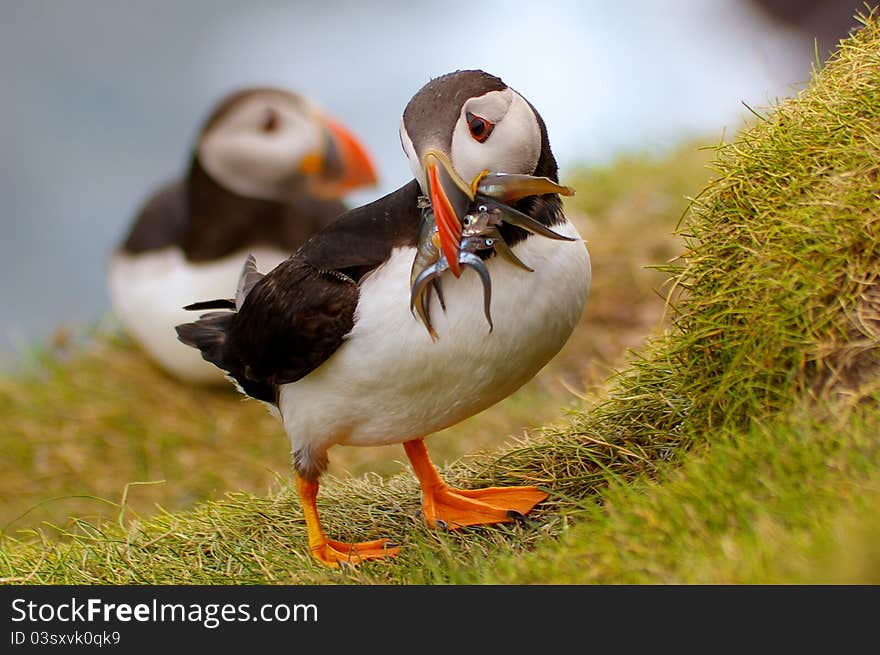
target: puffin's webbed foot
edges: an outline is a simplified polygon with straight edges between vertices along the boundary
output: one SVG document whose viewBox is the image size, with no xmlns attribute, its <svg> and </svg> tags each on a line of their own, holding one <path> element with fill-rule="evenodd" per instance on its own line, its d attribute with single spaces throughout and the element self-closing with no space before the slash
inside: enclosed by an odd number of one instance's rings
<svg viewBox="0 0 880 655">
<path fill-rule="evenodd" d="M 309 547 L 312 556 L 321 563 L 334 568 L 344 564 L 357 564 L 366 560 L 392 558 L 398 555 L 400 548 L 389 539 L 381 539 L 365 542 L 347 543 L 328 539 L 319 520 L 316 502 L 319 484 L 317 479 L 307 479 L 297 474 L 297 489 L 301 501 L 307 532 Z"/>
<path fill-rule="evenodd" d="M 321 563 L 334 568 L 344 565 L 356 565 L 367 560 L 391 558 L 396 557 L 399 553 L 399 547 L 389 539 L 381 539 L 365 542 L 349 543 L 326 539 L 321 543 L 310 544 L 310 551 L 313 557 Z"/>
<path fill-rule="evenodd" d="M 494 487 L 472 490 L 452 488 L 442 479 L 430 459 L 423 439 L 404 442 L 404 448 L 421 486 L 423 513 L 428 525 L 451 530 L 473 525 L 504 523 L 511 522 L 519 519 L 548 497 L 547 493 L 535 487 Z"/>
</svg>

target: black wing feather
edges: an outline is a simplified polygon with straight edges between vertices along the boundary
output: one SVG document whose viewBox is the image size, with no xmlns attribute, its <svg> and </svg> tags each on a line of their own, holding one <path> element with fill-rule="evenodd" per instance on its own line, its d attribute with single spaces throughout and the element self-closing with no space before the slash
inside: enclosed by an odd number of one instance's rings
<svg viewBox="0 0 880 655">
<path fill-rule="evenodd" d="M 201 351 L 204 358 L 227 372 L 246 393 L 261 400 L 277 403 L 279 385 L 297 381 L 318 367 L 338 349 L 352 329 L 359 295 L 358 283 L 364 275 L 384 263 L 395 247 L 415 244 L 419 230 L 418 184 L 414 181 L 397 191 L 369 205 L 350 211 L 309 240 L 294 255 L 256 282 L 237 311 L 207 314 L 195 322 L 176 327 L 179 339 Z M 214 309 L 216 300 L 203 304 Z"/>
<path fill-rule="evenodd" d="M 301 261 L 290 260 L 280 265 L 281 270 L 265 278 L 252 289 L 230 330 L 230 338 L 243 365 L 246 378 L 266 381 L 275 385 L 295 382 L 309 373 L 326 360 L 341 344 L 344 338 L 352 329 L 359 291 L 356 283 L 321 271 Z"/>
<path fill-rule="evenodd" d="M 121 247 L 122 250 L 131 254 L 138 254 L 179 244 L 186 227 L 187 217 L 187 207 L 185 183 L 181 178 L 167 183 L 154 192 L 143 204 Z"/>
<path fill-rule="evenodd" d="M 215 299 L 217 300 L 201 301 L 189 304 L 183 307 L 184 310 L 193 311 L 198 311 L 212 309 L 236 309 L 236 304 L 234 299 Z"/>
</svg>

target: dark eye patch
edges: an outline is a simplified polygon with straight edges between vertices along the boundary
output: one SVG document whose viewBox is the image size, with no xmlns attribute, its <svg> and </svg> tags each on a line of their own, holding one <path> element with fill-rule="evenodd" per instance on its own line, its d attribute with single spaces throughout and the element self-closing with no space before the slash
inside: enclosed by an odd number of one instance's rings
<svg viewBox="0 0 880 655">
<path fill-rule="evenodd" d="M 275 110 L 271 109 L 268 109 L 263 119 L 261 126 L 262 131 L 269 133 L 277 131 L 280 126 L 280 118 Z"/>
</svg>

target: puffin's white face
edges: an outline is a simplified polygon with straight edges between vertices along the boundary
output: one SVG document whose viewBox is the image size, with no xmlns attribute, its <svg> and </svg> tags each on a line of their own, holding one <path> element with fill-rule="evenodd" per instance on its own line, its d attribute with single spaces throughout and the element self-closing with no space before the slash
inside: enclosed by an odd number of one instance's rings
<svg viewBox="0 0 880 655">
<path fill-rule="evenodd" d="M 423 164 L 419 156 L 432 149 L 447 153 L 456 173 L 467 183 L 482 171 L 527 174 L 534 173 L 541 153 L 541 130 L 534 112 L 524 98 L 509 88 L 468 99 L 463 105 L 452 131 L 451 145 L 447 146 L 441 143 L 413 143 L 402 119 L 400 127 L 400 139 L 414 176 L 419 182 L 423 192 L 428 193 Z"/>
<path fill-rule="evenodd" d="M 197 147 L 200 162 L 211 177 L 221 185 L 241 195 L 269 200 L 278 200 L 284 197 L 286 189 L 297 174 L 312 172 L 324 151 L 327 134 L 316 110 L 306 102 L 279 94 L 257 92 L 244 97 L 232 107 L 202 137 Z"/>
</svg>

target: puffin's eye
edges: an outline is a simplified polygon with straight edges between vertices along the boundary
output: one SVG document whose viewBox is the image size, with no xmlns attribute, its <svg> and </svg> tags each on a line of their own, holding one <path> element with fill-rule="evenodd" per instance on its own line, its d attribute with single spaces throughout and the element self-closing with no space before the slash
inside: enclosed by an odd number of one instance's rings
<svg viewBox="0 0 880 655">
<path fill-rule="evenodd" d="M 466 112 L 466 118 L 471 136 L 477 141 L 481 143 L 486 141 L 494 129 L 494 124 L 487 120 L 470 112 Z"/>
<path fill-rule="evenodd" d="M 278 115 L 273 109 L 268 109 L 264 117 L 261 126 L 262 131 L 269 133 L 276 131 L 279 128 L 280 122 Z"/>
</svg>

